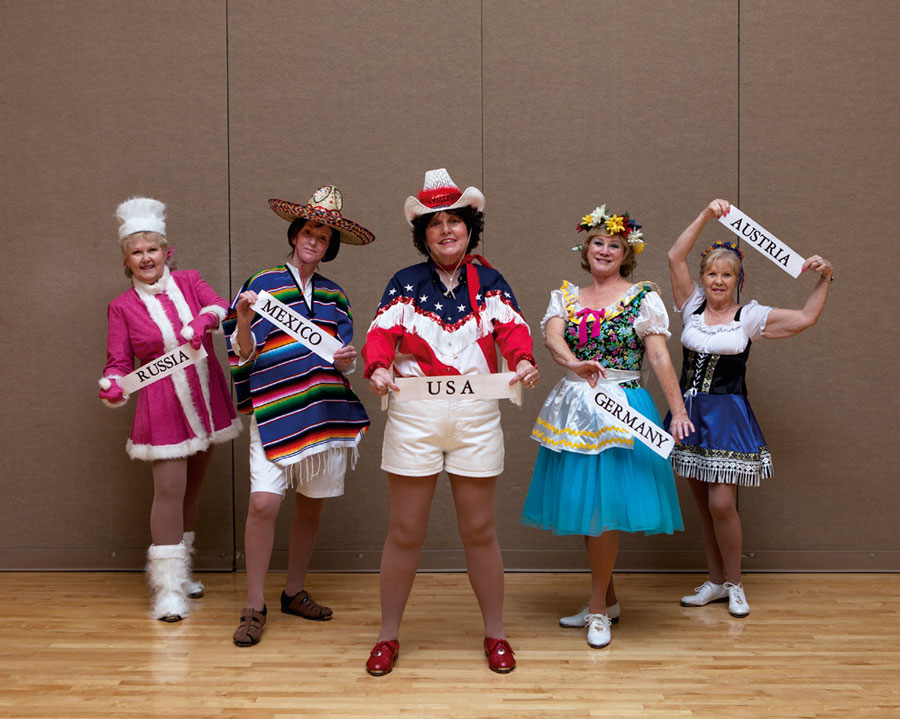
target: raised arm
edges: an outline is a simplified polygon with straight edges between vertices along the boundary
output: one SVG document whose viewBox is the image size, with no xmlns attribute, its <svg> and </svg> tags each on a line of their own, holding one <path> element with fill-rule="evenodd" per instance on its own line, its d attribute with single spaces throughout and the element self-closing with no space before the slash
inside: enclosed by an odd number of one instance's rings
<svg viewBox="0 0 900 719">
<path fill-rule="evenodd" d="M 668 253 L 668 261 L 670 272 L 670 276 L 676 307 L 680 309 L 691 295 L 693 288 L 693 282 L 688 264 L 687 259 L 705 225 L 710 219 L 721 217 L 727 214 L 730 209 L 730 203 L 723 199 L 714 199 L 679 236 Z"/>
<path fill-rule="evenodd" d="M 769 312 L 764 334 L 767 339 L 779 339 L 794 336 L 816 324 L 826 301 L 828 293 L 834 274 L 834 268 L 830 262 L 818 255 L 813 255 L 804 262 L 803 270 L 811 270 L 821 274 L 803 308 L 798 310 L 774 308 Z"/>
</svg>

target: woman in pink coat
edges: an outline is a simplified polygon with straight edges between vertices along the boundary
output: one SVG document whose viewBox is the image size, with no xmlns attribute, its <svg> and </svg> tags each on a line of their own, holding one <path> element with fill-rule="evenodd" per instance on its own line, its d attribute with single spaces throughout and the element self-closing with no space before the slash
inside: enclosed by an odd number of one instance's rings
<svg viewBox="0 0 900 719">
<path fill-rule="evenodd" d="M 113 300 L 108 307 L 107 361 L 100 384 L 99 396 L 109 406 L 123 406 L 129 398 L 117 381 L 134 370 L 134 358 L 146 364 L 186 343 L 205 348 L 208 356 L 144 387 L 138 392 L 132 430 L 125 448 L 130 457 L 151 462 L 155 490 L 150 519 L 152 543 L 148 551 L 147 573 L 153 595 L 152 616 L 165 621 L 178 621 L 190 612 L 188 597 L 202 596 L 203 585 L 190 577 L 190 560 L 201 485 L 214 444 L 231 440 L 240 433 L 228 386 L 207 332 L 218 327 L 228 303 L 216 294 L 196 271 L 170 272 L 163 203 L 147 198 L 133 198 L 118 206 L 119 236 L 126 273 L 134 286 Z"/>
</svg>

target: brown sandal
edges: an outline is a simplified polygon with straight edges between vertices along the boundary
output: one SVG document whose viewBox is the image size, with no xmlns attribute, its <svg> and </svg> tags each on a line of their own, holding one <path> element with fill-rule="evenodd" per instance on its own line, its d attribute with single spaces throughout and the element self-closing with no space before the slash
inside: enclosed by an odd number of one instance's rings
<svg viewBox="0 0 900 719">
<path fill-rule="evenodd" d="M 324 621 L 332 619 L 333 613 L 332 609 L 328 607 L 320 605 L 310 596 L 306 590 L 302 590 L 294 596 L 289 596 L 283 591 L 281 597 L 281 606 L 282 612 L 295 615 L 309 620 Z"/>
<path fill-rule="evenodd" d="M 261 613 L 249 607 L 242 610 L 240 623 L 233 636 L 234 644 L 240 647 L 248 647 L 257 644 L 260 640 L 263 626 L 266 622 L 266 615 L 267 611 L 265 605 Z"/>
</svg>

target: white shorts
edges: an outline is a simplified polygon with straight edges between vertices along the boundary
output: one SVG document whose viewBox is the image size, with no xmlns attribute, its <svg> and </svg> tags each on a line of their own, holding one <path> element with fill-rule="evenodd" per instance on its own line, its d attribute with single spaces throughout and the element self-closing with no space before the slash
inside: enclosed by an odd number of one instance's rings
<svg viewBox="0 0 900 719">
<path fill-rule="evenodd" d="M 390 403 L 384 435 L 382 470 L 404 476 L 431 476 L 443 470 L 456 475 L 471 477 L 493 477 L 503 472 L 504 447 L 498 400 L 432 399 Z"/>
<path fill-rule="evenodd" d="M 267 492 L 284 496 L 288 487 L 294 487 L 296 492 L 311 498 L 324 498 L 340 496 L 344 493 L 344 481 L 347 465 L 347 455 L 350 450 L 346 448 L 337 448 L 306 457 L 298 462 L 282 466 L 270 461 L 266 456 L 261 440 L 255 415 L 251 417 L 250 430 L 250 492 Z"/>
</svg>

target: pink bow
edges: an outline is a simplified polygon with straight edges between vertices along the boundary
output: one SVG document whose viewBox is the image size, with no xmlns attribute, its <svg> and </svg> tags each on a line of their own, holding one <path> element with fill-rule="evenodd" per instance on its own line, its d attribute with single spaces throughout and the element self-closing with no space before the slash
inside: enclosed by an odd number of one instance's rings
<svg viewBox="0 0 900 719">
<path fill-rule="evenodd" d="M 579 319 L 579 347 L 583 346 L 588 340 L 587 332 L 588 318 L 592 317 L 594 321 L 591 333 L 592 338 L 597 338 L 600 334 L 600 327 L 605 316 L 605 308 L 598 311 L 590 308 L 584 308 L 575 314 Z"/>
</svg>

